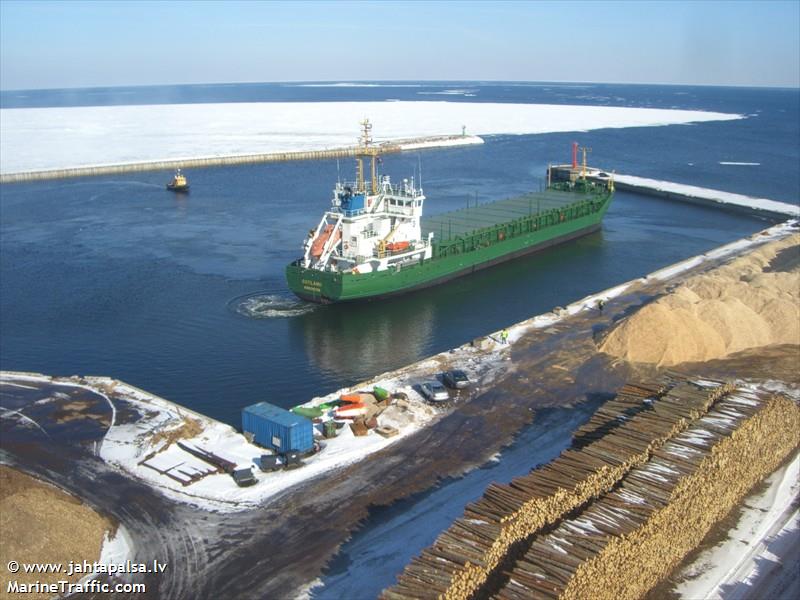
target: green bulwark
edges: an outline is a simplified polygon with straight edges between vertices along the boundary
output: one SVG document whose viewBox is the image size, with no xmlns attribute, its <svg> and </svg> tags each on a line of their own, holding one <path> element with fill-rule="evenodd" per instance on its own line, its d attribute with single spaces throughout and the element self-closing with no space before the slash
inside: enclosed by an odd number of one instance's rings
<svg viewBox="0 0 800 600">
<path fill-rule="evenodd" d="M 287 266 L 286 275 L 290 289 L 301 298 L 315 302 L 329 303 L 383 298 L 435 285 L 520 256 L 583 236 L 599 229 L 614 193 L 604 185 L 579 181 L 572 187 L 565 183 L 557 183 L 545 191 L 458 210 L 422 219 L 423 237 L 434 232 L 433 255 L 431 259 L 396 269 L 364 274 L 330 272 L 304 268 L 295 262 Z"/>
</svg>

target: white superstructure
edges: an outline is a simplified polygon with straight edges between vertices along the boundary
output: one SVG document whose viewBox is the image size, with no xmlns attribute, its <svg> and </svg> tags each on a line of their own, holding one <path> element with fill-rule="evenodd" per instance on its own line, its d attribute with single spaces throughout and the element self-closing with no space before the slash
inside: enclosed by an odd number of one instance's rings
<svg viewBox="0 0 800 600">
<path fill-rule="evenodd" d="M 431 258 L 432 232 L 426 239 L 422 238 L 420 223 L 425 196 L 413 177 L 394 184 L 388 175 L 378 176 L 376 170 L 378 149 L 374 147 L 370 136 L 371 124 L 366 119 L 362 124 L 362 135 L 357 156 L 357 180 L 353 182 L 338 182 L 334 188 L 331 208 L 325 213 L 316 229 L 311 231 L 305 243 L 302 266 L 319 270 L 361 273 L 394 269 Z M 364 158 L 371 158 L 371 178 L 368 186 L 364 176 Z"/>
</svg>

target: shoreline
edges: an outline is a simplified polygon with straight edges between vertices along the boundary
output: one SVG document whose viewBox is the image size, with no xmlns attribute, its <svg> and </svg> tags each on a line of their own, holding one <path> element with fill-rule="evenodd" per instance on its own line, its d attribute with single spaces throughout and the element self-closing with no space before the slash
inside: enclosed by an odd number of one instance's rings
<svg viewBox="0 0 800 600">
<path fill-rule="evenodd" d="M 548 330 L 573 317 L 593 312 L 601 299 L 607 302 L 634 290 L 637 286 L 670 282 L 692 270 L 735 257 L 764 244 L 790 235 L 798 231 L 793 223 L 787 221 L 699 255 L 662 268 L 647 275 L 589 295 L 567 305 L 508 326 L 509 344 L 500 343 L 498 331 L 403 367 L 309 400 L 298 406 L 315 407 L 349 393 L 377 386 L 407 394 L 410 421 L 399 427 L 396 437 L 382 438 L 372 431 L 366 437 L 354 438 L 347 429 L 341 436 L 325 441 L 327 447 L 300 469 L 279 473 L 280 480 L 273 474 L 257 474 L 258 484 L 250 488 L 237 488 L 227 475 L 214 475 L 217 484 L 193 483 L 184 489 L 178 482 L 141 466 L 148 454 L 171 451 L 171 442 L 164 446 L 149 441 L 161 432 L 175 431 L 190 417 L 201 422 L 202 433 L 186 441 L 239 460 L 240 466 L 253 466 L 248 459 L 267 452 L 245 441 L 244 436 L 231 426 L 130 384 L 106 376 L 56 377 L 35 373 L 0 371 L 0 382 L 13 386 L 13 380 L 82 387 L 104 397 L 112 407 L 113 414 L 110 427 L 104 436 L 99 455 L 104 461 L 132 477 L 160 490 L 174 500 L 210 510 L 237 511 L 252 509 L 279 495 L 298 488 L 317 478 L 327 478 L 335 472 L 363 461 L 372 455 L 433 426 L 469 403 L 470 398 L 490 391 L 493 383 L 516 369 L 511 357 L 517 342 L 537 331 Z M 451 368 L 464 368 L 474 382 L 468 398 L 460 398 L 445 410 L 430 406 L 414 389 L 414 383 Z M 113 399 L 133 404 L 145 413 L 150 412 L 149 420 L 132 427 L 117 422 Z M 149 432 L 142 435 L 142 429 L 150 427 Z"/>
</svg>

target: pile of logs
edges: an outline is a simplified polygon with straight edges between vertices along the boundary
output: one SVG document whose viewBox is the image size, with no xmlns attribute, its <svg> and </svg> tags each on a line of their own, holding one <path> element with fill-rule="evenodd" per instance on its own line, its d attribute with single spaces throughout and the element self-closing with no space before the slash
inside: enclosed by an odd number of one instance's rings
<svg viewBox="0 0 800 600">
<path fill-rule="evenodd" d="M 733 386 L 713 380 L 693 383 L 627 385 L 573 436 L 573 445 L 552 462 L 506 485 L 490 484 L 481 500 L 467 506 L 465 513 L 399 575 L 397 585 L 384 591 L 383 598 L 390 600 L 421 598 L 469 599 L 484 586 L 491 575 L 495 574 L 512 546 L 526 542 L 543 529 L 553 526 L 566 516 L 595 498 L 612 490 L 631 470 L 648 462 L 652 455 L 706 412 L 721 398 L 733 390 Z"/>
<path fill-rule="evenodd" d="M 698 545 L 713 524 L 725 516 L 756 482 L 776 468 L 797 445 L 800 428 L 800 410 L 794 402 L 782 397 L 764 398 L 743 389 L 728 395 L 689 428 L 654 451 L 650 461 L 631 470 L 614 490 L 598 498 L 576 516 L 562 521 L 555 529 L 534 539 L 528 551 L 503 578 L 506 585 L 492 596 L 501 600 L 519 600 L 531 598 L 639 598 L 670 573 L 685 555 Z"/>
</svg>

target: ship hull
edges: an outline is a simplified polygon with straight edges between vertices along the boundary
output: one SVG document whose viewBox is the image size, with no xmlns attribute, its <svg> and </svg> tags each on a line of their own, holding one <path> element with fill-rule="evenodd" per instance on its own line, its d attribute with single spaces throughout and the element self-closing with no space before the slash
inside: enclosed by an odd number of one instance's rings
<svg viewBox="0 0 800 600">
<path fill-rule="evenodd" d="M 465 275 L 587 235 L 598 230 L 611 199 L 609 195 L 597 211 L 561 222 L 557 222 L 539 230 L 522 233 L 477 249 L 448 256 L 437 257 L 397 270 L 389 270 L 364 274 L 340 273 L 305 268 L 296 263 L 290 264 L 286 270 L 287 281 L 291 290 L 300 298 L 311 302 L 322 303 L 349 302 L 381 299 L 407 293 L 440 284 Z"/>
</svg>

